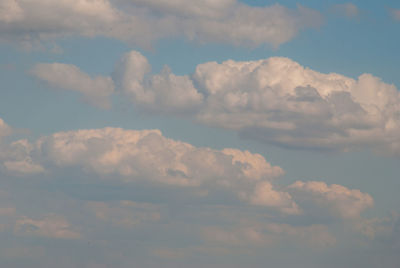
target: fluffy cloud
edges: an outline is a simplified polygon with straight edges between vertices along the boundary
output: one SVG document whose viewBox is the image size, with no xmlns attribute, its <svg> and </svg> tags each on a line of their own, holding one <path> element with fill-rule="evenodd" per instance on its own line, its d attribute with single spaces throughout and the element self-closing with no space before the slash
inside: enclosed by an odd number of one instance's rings
<svg viewBox="0 0 400 268">
<path fill-rule="evenodd" d="M 320 208 L 317 210 L 320 215 L 322 211 L 326 211 L 332 215 L 345 219 L 356 219 L 360 218 L 360 213 L 367 209 L 372 207 L 374 203 L 373 198 L 368 194 L 356 189 L 349 189 L 343 186 L 334 184 L 332 185 L 328 185 L 324 182 L 312 181 L 306 182 L 298 181 L 289 186 L 293 195 L 295 196 L 296 200 L 302 204 L 307 203 L 315 208 Z"/>
<path fill-rule="evenodd" d="M 221 63 L 209 62 L 199 65 L 191 76 L 175 76 L 165 71 L 158 75 L 145 75 L 151 69 L 147 61 L 139 52 L 131 52 L 124 57 L 125 64 L 119 64 L 114 75 L 116 82 L 140 109 L 151 111 L 182 113 L 183 110 L 192 109 L 194 120 L 201 123 L 236 131 L 242 136 L 277 145 L 290 148 L 345 151 L 363 148 L 368 148 L 389 154 L 400 154 L 400 94 L 395 86 L 382 82 L 379 78 L 369 74 L 362 74 L 357 80 L 336 73 L 323 74 L 305 67 L 287 58 L 276 57 L 258 61 L 238 62 L 230 60 Z M 164 87 L 156 87 L 154 80 L 163 82 Z M 173 77 L 176 83 L 172 83 L 169 77 Z"/>
<path fill-rule="evenodd" d="M 114 85 L 113 80 L 109 77 L 104 77 L 98 76 L 93 78 L 79 70 L 76 66 L 67 64 L 55 63 L 50 64 L 42 63 L 34 66 L 31 73 L 38 78 L 48 83 L 51 87 L 55 87 L 67 90 L 77 91 L 83 94 L 85 100 L 94 105 L 103 108 L 110 108 L 109 96 L 114 92 Z"/>
<path fill-rule="evenodd" d="M 400 93 L 394 85 L 384 83 L 381 79 L 370 74 L 363 74 L 356 79 L 333 73 L 325 74 L 309 69 L 287 58 L 276 57 L 258 61 L 238 62 L 230 60 L 221 63 L 209 62 L 198 65 L 193 74 L 180 76 L 173 74 L 167 66 L 158 74 L 150 74 L 151 67 L 146 58 L 138 52 L 132 51 L 124 56 L 117 65 L 112 77 L 100 77 L 92 78 L 74 66 L 61 64 L 39 64 L 31 71 L 37 76 L 54 86 L 80 91 L 84 94 L 86 100 L 98 106 L 109 107 L 109 96 L 114 92 L 114 82 L 120 90 L 131 99 L 137 109 L 152 113 L 185 115 L 200 123 L 232 130 L 244 137 L 288 148 L 345 151 L 368 148 L 385 154 L 400 155 Z"/>
<path fill-rule="evenodd" d="M 284 171 L 279 167 L 270 165 L 261 155 L 235 149 L 214 150 L 210 148 L 196 147 L 187 143 L 177 141 L 164 137 L 159 130 L 143 130 L 139 131 L 116 128 L 97 129 L 59 132 L 49 136 L 41 137 L 34 144 L 22 139 L 9 145 L 7 156 L 2 159 L 3 170 L 10 174 L 25 175 L 40 173 L 49 174 L 71 168 L 80 170 L 104 180 L 111 180 L 127 183 L 149 183 L 160 187 L 171 186 L 178 189 L 202 193 L 202 196 L 220 191 L 235 195 L 238 199 L 253 205 L 273 209 L 285 214 L 298 215 L 303 213 L 303 208 L 308 209 L 311 203 L 310 213 L 319 208 L 329 211 L 331 216 L 349 219 L 359 218 L 361 211 L 373 206 L 373 198 L 367 194 L 338 185 L 327 185 L 323 182 L 297 182 L 291 185 L 286 189 L 280 189 L 272 184 L 274 179 L 283 175 Z M 93 206 L 99 210 L 103 209 L 103 215 L 107 214 L 108 208 L 99 204 Z M 130 214 L 126 210 L 117 212 L 122 216 Z"/>
<path fill-rule="evenodd" d="M 299 6 L 295 11 L 277 4 L 265 7 L 252 7 L 234 0 L 207 1 L 207 0 L 198 1 L 194 4 L 188 1 L 140 0 L 61 0 L 56 2 L 48 0 L 31 1 L 27 0 L 0 0 L 0 32 L 4 40 L 17 40 L 21 42 L 29 43 L 72 35 L 87 36 L 103 36 L 131 42 L 142 45 L 148 45 L 153 41 L 164 37 L 181 36 L 201 42 L 221 42 L 239 45 L 247 45 L 256 46 L 267 43 L 276 46 L 293 38 L 301 29 L 321 25 L 321 15 L 316 11 Z"/>
<path fill-rule="evenodd" d="M 272 166 L 260 155 L 234 149 L 214 150 L 210 148 L 198 148 L 186 143 L 169 139 L 163 136 L 159 130 L 146 130 L 138 131 L 115 128 L 106 128 L 102 129 L 82 130 L 56 133 L 50 136 L 40 138 L 32 144 L 25 140 L 16 141 L 8 147 L 9 152 L 7 158 L 3 159 L 3 167 L 7 172 L 19 175 L 45 172 L 49 173 L 68 168 L 78 168 L 87 173 L 95 174 L 106 180 L 118 180 L 126 183 L 145 182 L 178 187 L 198 189 L 205 193 L 209 190 L 228 190 L 242 199 L 251 203 L 276 209 L 284 213 L 297 213 L 297 207 L 288 194 L 274 190 L 272 186 L 266 191 L 263 183 L 267 182 L 282 175 L 283 171 L 280 167 Z"/>
</svg>

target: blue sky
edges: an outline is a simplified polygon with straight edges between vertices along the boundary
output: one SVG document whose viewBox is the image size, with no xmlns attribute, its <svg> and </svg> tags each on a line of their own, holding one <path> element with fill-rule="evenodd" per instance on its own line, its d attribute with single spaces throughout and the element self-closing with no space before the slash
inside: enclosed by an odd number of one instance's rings
<svg viewBox="0 0 400 268">
<path fill-rule="evenodd" d="M 203 1 L 171 0 L 69 0 L 53 1 L 0 0 L 0 251 L 0 267 L 83 267 L 88 268 L 135 267 L 219 267 L 398 267 L 400 260 L 399 180 L 400 134 L 399 52 L 400 4 L 395 1 L 245 1 L 227 0 Z"/>
</svg>

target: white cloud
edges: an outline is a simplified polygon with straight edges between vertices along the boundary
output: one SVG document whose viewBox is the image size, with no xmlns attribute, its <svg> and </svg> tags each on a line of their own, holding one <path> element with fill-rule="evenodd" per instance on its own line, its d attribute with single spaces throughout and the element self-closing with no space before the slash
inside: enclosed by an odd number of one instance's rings
<svg viewBox="0 0 400 268">
<path fill-rule="evenodd" d="M 275 46 L 288 41 L 298 34 L 300 30 L 310 27 L 319 26 L 322 20 L 319 12 L 300 6 L 296 9 L 292 10 L 277 4 L 265 7 L 252 7 L 233 0 L 206 1 L 202 0 L 195 3 L 177 0 L 172 1 L 156 0 L 147 1 L 139 0 L 61 0 L 56 2 L 49 0 L 0 0 L 0 31 L 3 40 L 15 40 L 27 43 L 74 35 L 91 37 L 96 36 L 103 36 L 131 42 L 142 45 L 148 45 L 153 41 L 164 37 L 181 36 L 204 43 L 209 42 L 221 42 L 239 45 L 246 45 L 257 46 L 263 44 L 270 44 Z"/>
<path fill-rule="evenodd" d="M 48 83 L 51 87 L 55 87 L 67 90 L 77 91 L 83 94 L 85 100 L 94 105 L 105 109 L 110 108 L 111 105 L 109 99 L 110 95 L 114 92 L 114 85 L 113 80 L 109 77 L 98 76 L 93 78 L 83 72 L 77 67 L 73 65 L 57 63 L 45 64 L 47 63 L 41 63 L 36 65 L 35 65 L 31 72 L 36 77 Z"/>
<path fill-rule="evenodd" d="M 132 51 L 124 56 L 117 66 L 114 75 L 121 87 L 124 93 L 128 95 L 135 105 L 150 112 L 157 112 L 182 113 L 196 110 L 203 100 L 203 96 L 196 90 L 191 79 L 187 76 L 177 76 L 172 73 L 168 67 L 165 67 L 160 74 L 145 78 L 150 71 L 150 66 L 146 58 L 136 51 Z"/>
<path fill-rule="evenodd" d="M 229 60 L 222 63 L 210 62 L 198 65 L 194 75 L 178 77 L 183 83 L 171 84 L 166 77 L 173 75 L 169 72 L 156 75 L 145 75 L 151 69 L 147 61 L 139 52 L 132 52 L 123 58 L 130 64 L 118 65 L 114 78 L 124 92 L 128 94 L 139 108 L 148 111 L 178 113 L 189 116 L 191 113 L 181 113 L 188 107 L 192 107 L 194 120 L 204 124 L 234 130 L 244 137 L 291 148 L 344 151 L 368 148 L 388 154 L 400 154 L 400 94 L 394 85 L 384 83 L 381 79 L 370 74 L 361 74 L 357 80 L 335 73 L 323 74 L 305 67 L 287 58 L 276 57 L 258 61 L 238 62 Z M 152 80 L 164 81 L 165 88 L 154 88 Z M 182 97 L 176 101 L 162 102 L 168 99 L 174 100 L 179 93 Z"/>
<path fill-rule="evenodd" d="M 356 189 L 349 189 L 343 186 L 335 184 L 328 185 L 324 182 L 312 181 L 306 182 L 298 181 L 289 186 L 290 191 L 297 201 L 301 203 L 306 202 L 315 208 L 321 208 L 318 211 L 319 215 L 322 211 L 326 211 L 335 217 L 339 217 L 345 219 L 359 219 L 362 212 L 368 208 L 373 207 L 374 201 L 372 197 L 368 194 Z"/>
<path fill-rule="evenodd" d="M 3 161 L 3 167 L 9 174 L 26 175 L 37 173 L 49 173 L 68 168 L 80 168 L 83 172 L 95 174 L 104 179 L 115 180 L 128 183 L 139 182 L 151 182 L 163 186 L 167 185 L 192 189 L 197 192 L 206 193 L 210 190 L 220 190 L 227 191 L 236 195 L 242 200 L 275 209 L 285 213 L 296 213 L 296 205 L 290 198 L 290 194 L 276 191 L 271 187 L 268 192 L 257 190 L 253 193 L 259 182 L 267 182 L 284 174 L 283 170 L 268 163 L 261 155 L 235 149 L 214 150 L 210 148 L 198 148 L 186 143 L 165 138 L 159 130 L 146 130 L 138 131 L 115 128 L 106 128 L 102 129 L 82 130 L 56 133 L 50 136 L 40 138 L 32 144 L 23 139 L 10 144 L 8 156 Z M 268 195 L 272 196 L 267 203 Z M 259 198 L 262 202 L 256 202 Z M 257 195 L 254 199 L 253 194 Z"/>
<path fill-rule="evenodd" d="M 95 129 L 59 132 L 49 136 L 42 137 L 33 143 L 23 140 L 12 143 L 9 147 L 8 158 L 3 158 L 3 167 L 9 174 L 26 175 L 37 173 L 49 174 L 71 168 L 78 169 L 88 174 L 94 174 L 96 178 L 106 180 L 129 183 L 145 182 L 155 184 L 161 187 L 166 186 L 195 193 L 204 193 L 198 197 L 204 197 L 211 191 L 222 191 L 226 193 L 236 195 L 238 199 L 253 205 L 273 209 L 285 214 L 298 215 L 304 212 L 312 214 L 315 208 L 321 208 L 330 212 L 332 216 L 348 219 L 358 218 L 361 212 L 373 205 L 373 200 L 370 195 L 338 185 L 327 185 L 323 182 L 297 182 L 291 185 L 285 190 L 280 190 L 272 184 L 273 180 L 283 175 L 284 171 L 279 167 L 270 165 L 261 155 L 235 149 L 214 150 L 210 148 L 196 147 L 187 143 L 177 141 L 164 137 L 159 130 L 143 130 L 139 131 L 116 128 Z M 128 215 L 125 208 L 117 213 Z M 110 210 L 106 207 L 102 207 L 106 212 Z"/>
<path fill-rule="evenodd" d="M 77 239 L 81 237 L 80 233 L 73 229 L 71 226 L 63 217 L 55 215 L 49 215 L 43 219 L 37 220 L 31 219 L 27 217 L 23 217 L 15 222 L 14 232 L 16 235 L 27 236 L 39 236 L 51 238 L 66 239 Z"/>
</svg>

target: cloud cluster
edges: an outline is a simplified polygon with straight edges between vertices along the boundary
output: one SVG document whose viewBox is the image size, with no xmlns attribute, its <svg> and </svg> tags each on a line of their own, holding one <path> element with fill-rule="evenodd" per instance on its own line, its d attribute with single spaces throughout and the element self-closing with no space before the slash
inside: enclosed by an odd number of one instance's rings
<svg viewBox="0 0 400 268">
<path fill-rule="evenodd" d="M 328 186 L 322 182 L 297 182 L 291 185 L 286 189 L 279 189 L 273 185 L 273 181 L 285 173 L 280 167 L 271 165 L 261 155 L 230 148 L 221 150 L 198 147 L 189 144 L 164 137 L 159 130 L 143 130 L 139 131 L 116 128 L 104 128 L 61 132 L 42 137 L 32 143 L 25 140 L 21 140 L 11 143 L 7 148 L 8 152 L 1 162 L 3 171 L 10 174 L 25 175 L 41 173 L 44 175 L 58 172 L 67 169 L 78 169 L 88 174 L 94 174 L 98 179 L 128 183 L 148 183 L 162 187 L 173 187 L 184 190 L 201 192 L 203 196 L 215 191 L 221 191 L 234 194 L 238 199 L 252 205 L 274 209 L 284 214 L 297 215 L 304 213 L 297 203 L 297 200 L 305 200 L 317 205 L 329 210 L 331 215 L 336 217 L 349 218 L 359 217 L 362 211 L 372 206 L 373 202 L 372 197 L 357 190 L 351 190 L 343 186 L 335 185 Z M 107 207 L 103 207 L 103 215 L 107 215 Z M 93 206 L 101 209 L 99 204 Z"/>
<path fill-rule="evenodd" d="M 230 60 L 221 63 L 211 62 L 200 64 L 192 75 L 176 76 L 167 69 L 156 75 L 150 74 L 150 65 L 140 53 L 133 51 L 124 56 L 116 68 L 113 78 L 120 89 L 130 98 L 137 108 L 149 112 L 172 113 L 190 116 L 196 121 L 204 124 L 233 130 L 245 137 L 289 148 L 345 151 L 364 148 L 368 148 L 389 154 L 400 154 L 400 94 L 394 85 L 387 84 L 371 74 L 361 74 L 357 80 L 335 73 L 323 74 L 305 67 L 287 58 L 276 57 L 263 60 L 238 62 Z"/>
<path fill-rule="evenodd" d="M 258 46 L 262 44 L 269 44 L 276 46 L 293 38 L 302 29 L 321 25 L 322 18 L 319 12 L 300 6 L 296 9 L 292 10 L 277 4 L 265 7 L 253 7 L 234 0 L 224 0 L 212 1 L 202 0 L 195 3 L 184 1 L 174 1 L 154 0 L 148 1 L 134 0 L 61 0 L 56 2 L 48 0 L 31 1 L 27 0 L 0 0 L 0 29 L 1 39 L 14 40 L 28 44 L 61 37 L 76 36 L 84 36 L 88 37 L 101 36 L 122 40 L 145 46 L 160 38 L 175 36 L 180 36 L 203 43 L 208 42 L 220 42 L 238 45 Z"/>
<path fill-rule="evenodd" d="M 154 184 L 210 190 L 214 189 L 229 190 L 239 197 L 248 201 L 287 212 L 293 212 L 286 206 L 295 206 L 288 199 L 287 194 L 276 191 L 271 187 L 267 191 L 256 191 L 257 197 L 253 200 L 251 196 L 254 187 L 264 187 L 257 184 L 268 180 L 269 181 L 282 175 L 283 171 L 280 167 L 272 166 L 260 155 L 234 149 L 214 150 L 210 148 L 198 148 L 186 143 L 169 139 L 163 136 L 159 130 L 146 130 L 138 131 L 115 128 L 106 128 L 102 129 L 82 130 L 56 133 L 50 136 L 40 138 L 35 143 L 30 143 L 26 140 L 19 140 L 9 145 L 8 157 L 2 161 L 3 169 L 7 172 L 21 175 L 51 172 L 68 168 L 78 168 L 87 173 L 97 175 L 105 180 L 110 179 L 127 183 L 142 182 L 149 182 Z M 261 194 L 275 195 L 275 200 L 262 200 Z M 256 198 L 263 201 L 257 203 Z"/>
<path fill-rule="evenodd" d="M 368 148 L 372 150 L 390 155 L 400 155 L 400 93 L 394 85 L 384 83 L 381 79 L 370 74 L 361 74 L 357 80 L 335 73 L 323 74 L 305 67 L 287 58 L 276 57 L 255 61 L 240 62 L 229 60 L 221 63 L 209 62 L 198 65 L 193 74 L 180 76 L 173 74 L 167 66 L 158 74 L 151 74 L 151 66 L 143 55 L 136 51 L 132 51 L 123 56 L 116 66 L 112 77 L 101 77 L 91 78 L 73 66 L 60 64 L 37 64 L 31 72 L 37 77 L 50 83 L 51 85 L 82 92 L 88 101 L 98 105 L 108 107 L 108 97 L 114 90 L 114 85 L 131 100 L 137 109 L 150 113 L 183 115 L 203 124 L 233 130 L 243 137 L 253 139 L 287 148 L 317 150 L 348 151 Z"/>
</svg>

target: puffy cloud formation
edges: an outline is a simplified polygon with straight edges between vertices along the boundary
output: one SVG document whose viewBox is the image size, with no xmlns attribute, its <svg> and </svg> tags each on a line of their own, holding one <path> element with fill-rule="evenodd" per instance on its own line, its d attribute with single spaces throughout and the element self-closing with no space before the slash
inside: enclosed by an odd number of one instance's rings
<svg viewBox="0 0 400 268">
<path fill-rule="evenodd" d="M 356 219 L 360 217 L 360 213 L 366 209 L 372 207 L 374 202 L 372 197 L 368 194 L 356 189 L 349 189 L 343 186 L 334 184 L 332 185 L 328 185 L 324 182 L 312 181 L 306 182 L 298 181 L 288 187 L 294 192 L 292 193 L 300 203 L 307 202 L 311 203 L 313 207 L 317 207 L 320 208 L 319 212 L 326 209 L 332 215 L 340 217 L 344 219 Z"/>
<path fill-rule="evenodd" d="M 272 166 L 260 155 L 234 149 L 214 150 L 210 148 L 199 148 L 186 143 L 169 139 L 163 136 L 159 130 L 146 130 L 138 131 L 115 128 L 106 128 L 102 129 L 82 130 L 56 133 L 50 136 L 40 138 L 33 145 L 25 140 L 16 141 L 9 146 L 8 158 L 3 159 L 3 169 L 10 173 L 23 174 L 31 174 L 41 172 L 51 172 L 66 168 L 79 168 L 88 173 L 93 173 L 105 179 L 112 179 L 128 183 L 137 182 L 149 182 L 164 185 L 210 190 L 214 189 L 229 190 L 243 199 L 252 203 L 276 209 L 286 213 L 297 213 L 297 208 L 287 193 L 276 191 L 270 186 L 267 192 L 261 182 L 267 182 L 282 175 L 283 171 L 280 167 Z M 270 199 L 262 195 L 271 195 Z M 256 197 L 252 197 L 254 189 Z"/>
<path fill-rule="evenodd" d="M 104 77 L 98 76 L 93 78 L 79 70 L 76 66 L 67 64 L 55 63 L 48 64 L 44 63 L 36 64 L 30 72 L 36 77 L 48 83 L 51 87 L 55 87 L 67 90 L 77 91 L 83 94 L 85 100 L 92 104 L 101 108 L 110 108 L 109 96 L 114 92 L 114 84 L 111 77 Z"/>
<path fill-rule="evenodd" d="M 109 108 L 109 97 L 114 91 L 114 84 L 131 99 L 136 108 L 151 113 L 188 115 L 196 121 L 208 125 L 234 130 L 244 137 L 288 148 L 344 151 L 368 148 L 385 154 L 400 155 L 400 93 L 394 85 L 387 84 L 371 74 L 362 74 L 357 80 L 336 73 L 323 74 L 305 67 L 287 58 L 275 57 L 263 60 L 244 62 L 229 60 L 221 63 L 209 62 L 198 65 L 193 74 L 180 76 L 173 74 L 169 68 L 165 67 L 160 74 L 150 74 L 151 66 L 143 55 L 136 51 L 132 51 L 123 56 L 117 65 L 112 79 L 108 77 L 98 77 L 92 78 L 73 65 L 55 64 L 38 64 L 31 72 L 53 86 L 82 92 L 86 100 L 100 107 Z"/>
<path fill-rule="evenodd" d="M 287 58 L 275 57 L 263 60 L 243 62 L 229 60 L 221 63 L 209 62 L 198 65 L 192 76 L 176 76 L 165 70 L 159 75 L 145 75 L 151 70 L 147 60 L 137 52 L 132 52 L 124 56 L 122 63 L 117 65 L 114 78 L 121 89 L 132 98 L 133 102 L 142 110 L 177 113 L 191 109 L 193 117 L 196 121 L 209 125 L 237 131 L 242 136 L 285 147 L 304 149 L 349 151 L 353 149 L 368 148 L 390 154 L 400 154 L 400 94 L 395 86 L 382 82 L 379 78 L 369 74 L 362 74 L 357 80 L 335 73 L 323 74 L 305 67 Z M 155 81 L 161 81 L 162 87 L 158 87 Z"/>
<path fill-rule="evenodd" d="M 296 9 L 292 10 L 277 4 L 265 7 L 253 7 L 234 0 L 222 0 L 214 1 L 202 0 L 195 3 L 177 0 L 172 1 L 160 0 L 61 0 L 56 2 L 49 0 L 0 0 L 0 32 L 3 40 L 16 40 L 27 43 L 35 42 L 52 38 L 74 35 L 91 37 L 96 36 L 103 36 L 131 42 L 142 45 L 148 45 L 153 41 L 164 37 L 181 36 L 201 42 L 220 42 L 241 45 L 257 46 L 265 43 L 277 46 L 291 39 L 302 29 L 320 25 L 322 20 L 319 12 L 300 6 Z"/>
<path fill-rule="evenodd" d="M 310 214 L 316 208 L 328 209 L 331 216 L 349 219 L 359 217 L 361 212 L 373 205 L 372 197 L 357 190 L 351 190 L 343 186 L 335 185 L 328 186 L 323 182 L 297 182 L 291 185 L 286 189 L 277 189 L 272 183 L 273 179 L 280 177 L 285 173 L 281 168 L 270 164 L 261 155 L 235 149 L 214 150 L 210 148 L 196 147 L 187 143 L 177 141 L 164 137 L 159 130 L 143 130 L 139 131 L 116 128 L 105 128 L 62 132 L 39 138 L 35 143 L 30 143 L 26 140 L 21 140 L 11 143 L 7 148 L 7 156 L 2 159 L 2 169 L 9 174 L 24 175 L 40 173 L 48 174 L 64 170 L 69 168 L 78 169 L 88 174 L 95 174 L 96 178 L 126 183 L 148 183 L 162 187 L 168 186 L 178 189 L 199 192 L 203 196 L 215 191 L 223 191 L 229 194 L 234 194 L 238 199 L 253 205 L 274 209 L 284 214 L 298 215 L 303 213 L 303 202 L 306 208 L 311 204 Z M 105 218 L 109 208 L 95 203 L 92 207 L 97 209 Z M 117 212 L 127 220 L 129 212 L 125 209 Z"/>
</svg>

